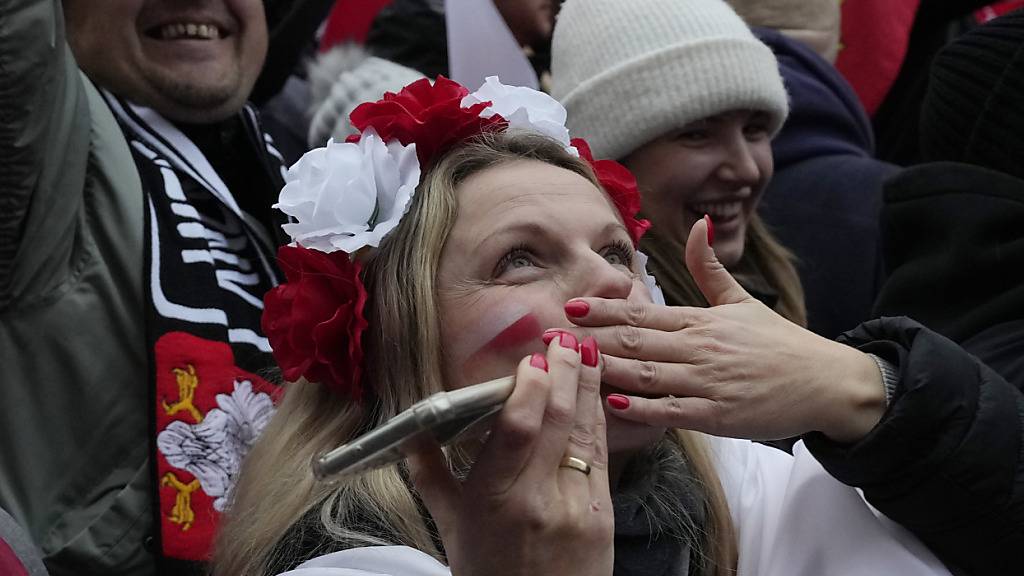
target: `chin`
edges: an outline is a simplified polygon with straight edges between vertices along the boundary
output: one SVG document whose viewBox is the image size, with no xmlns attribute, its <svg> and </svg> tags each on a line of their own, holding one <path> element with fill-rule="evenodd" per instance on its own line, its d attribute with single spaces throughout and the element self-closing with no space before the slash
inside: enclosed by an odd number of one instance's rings
<svg viewBox="0 0 1024 576">
<path fill-rule="evenodd" d="M 742 238 L 732 241 L 722 242 L 714 246 L 715 254 L 719 261 L 725 268 L 729 269 L 736 265 L 742 258 L 745 246 Z"/>
<path fill-rule="evenodd" d="M 250 87 L 246 88 L 237 76 L 227 75 L 222 78 L 210 78 L 208 74 L 198 75 L 191 77 L 172 77 L 165 73 L 153 73 L 149 79 L 151 91 L 148 105 L 165 117 L 174 121 L 193 123 L 207 123 L 223 120 L 239 112 L 247 100 Z"/>
<path fill-rule="evenodd" d="M 158 105 L 152 107 L 162 114 L 173 121 L 192 123 L 210 123 L 222 121 L 238 113 L 242 108 L 247 99 L 233 94 L 226 94 L 222 92 L 197 90 L 191 87 L 190 91 L 166 94 Z"/>
</svg>

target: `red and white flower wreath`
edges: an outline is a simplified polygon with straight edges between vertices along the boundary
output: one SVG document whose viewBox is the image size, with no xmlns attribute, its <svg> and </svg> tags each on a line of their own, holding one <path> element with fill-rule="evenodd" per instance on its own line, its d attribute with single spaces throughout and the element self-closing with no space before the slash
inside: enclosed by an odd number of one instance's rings
<svg viewBox="0 0 1024 576">
<path fill-rule="evenodd" d="M 396 93 L 387 93 L 380 101 L 359 105 L 349 118 L 359 132 L 344 143 L 331 142 L 307 153 L 290 168 L 277 207 L 294 220 L 283 227 L 294 243 L 280 249 L 277 256 L 288 281 L 266 294 L 262 326 L 285 378 L 293 382 L 301 377 L 326 385 L 337 393 L 355 400 L 361 399 L 362 346 L 361 337 L 368 324 L 363 314 L 368 297 L 362 281 L 360 258 L 366 258 L 406 213 L 423 171 L 454 146 L 481 133 L 511 129 L 537 131 L 562 143 L 569 152 L 588 161 L 618 210 L 635 244 L 651 225 L 637 216 L 641 203 L 633 174 L 614 160 L 594 160 L 586 141 L 569 138 L 564 107 L 548 95 L 530 88 L 505 86 L 492 76 L 473 94 L 457 83 L 440 76 L 433 82 L 422 78 Z M 660 291 L 651 277 L 645 274 L 645 282 L 657 300 Z"/>
</svg>

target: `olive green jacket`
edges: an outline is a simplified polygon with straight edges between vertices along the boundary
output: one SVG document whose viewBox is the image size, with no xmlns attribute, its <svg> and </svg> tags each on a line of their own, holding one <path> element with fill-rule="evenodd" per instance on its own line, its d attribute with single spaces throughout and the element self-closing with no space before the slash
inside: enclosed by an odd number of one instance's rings
<svg viewBox="0 0 1024 576">
<path fill-rule="evenodd" d="M 118 124 L 95 88 L 79 70 L 66 43 L 60 2 L 54 0 L 0 0 L 0 375 L 0 505 L 26 529 L 40 548 L 51 574 L 154 574 L 155 561 L 144 545 L 154 528 L 150 485 L 149 378 L 144 330 L 143 251 L 144 198 L 137 170 Z"/>
</svg>

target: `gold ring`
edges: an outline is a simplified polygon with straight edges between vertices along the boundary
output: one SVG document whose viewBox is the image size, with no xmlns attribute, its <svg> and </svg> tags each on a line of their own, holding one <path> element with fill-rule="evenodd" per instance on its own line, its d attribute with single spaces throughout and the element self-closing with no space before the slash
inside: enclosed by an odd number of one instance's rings
<svg viewBox="0 0 1024 576">
<path fill-rule="evenodd" d="M 571 468 L 589 476 L 592 467 L 586 462 L 578 458 L 570 456 L 566 456 L 561 461 L 559 465 L 560 468 Z"/>
</svg>

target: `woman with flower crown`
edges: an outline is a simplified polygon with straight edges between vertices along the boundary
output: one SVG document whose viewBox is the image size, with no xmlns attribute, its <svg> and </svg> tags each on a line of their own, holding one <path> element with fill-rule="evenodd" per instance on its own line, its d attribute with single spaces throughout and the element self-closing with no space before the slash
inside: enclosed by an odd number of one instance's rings
<svg viewBox="0 0 1024 576">
<path fill-rule="evenodd" d="M 835 574 L 948 574 L 934 557 L 906 532 L 872 511 L 856 491 L 832 479 L 800 444 L 793 456 L 760 444 L 628 421 L 615 415 L 630 400 L 605 384 L 609 367 L 593 337 L 575 338 L 568 318 L 581 316 L 579 296 L 648 312 L 661 295 L 635 247 L 649 225 L 636 217 L 639 201 L 633 176 L 615 161 L 594 161 L 585 142 L 569 139 L 563 108 L 541 92 L 502 85 L 493 77 L 476 93 L 440 77 L 433 84 L 423 79 L 351 114 L 359 136 L 308 153 L 291 170 L 278 207 L 293 218 L 285 228 L 295 241 L 278 254 L 289 281 L 266 296 L 264 326 L 288 385 L 276 414 L 245 462 L 218 540 L 214 573 L 312 576 L 486 574 L 790 575 Z M 792 387 L 771 381 L 764 391 L 740 384 L 722 393 L 738 400 L 737 414 L 716 413 L 717 433 L 739 438 L 784 437 L 815 430 L 833 441 L 853 441 L 871 431 L 884 409 L 882 378 L 873 362 L 854 348 L 814 341 L 816 361 L 847 372 L 843 387 L 813 379 Z M 337 482 L 317 482 L 309 466 L 314 456 L 372 429 L 430 394 L 510 374 L 517 378 L 514 390 L 486 435 L 443 450 L 427 445 L 407 462 Z M 709 222 L 702 219 L 691 229 L 686 255 L 698 285 L 712 302 L 760 323 L 750 338 L 799 340 L 798 330 L 745 293 L 715 259 Z"/>
</svg>

